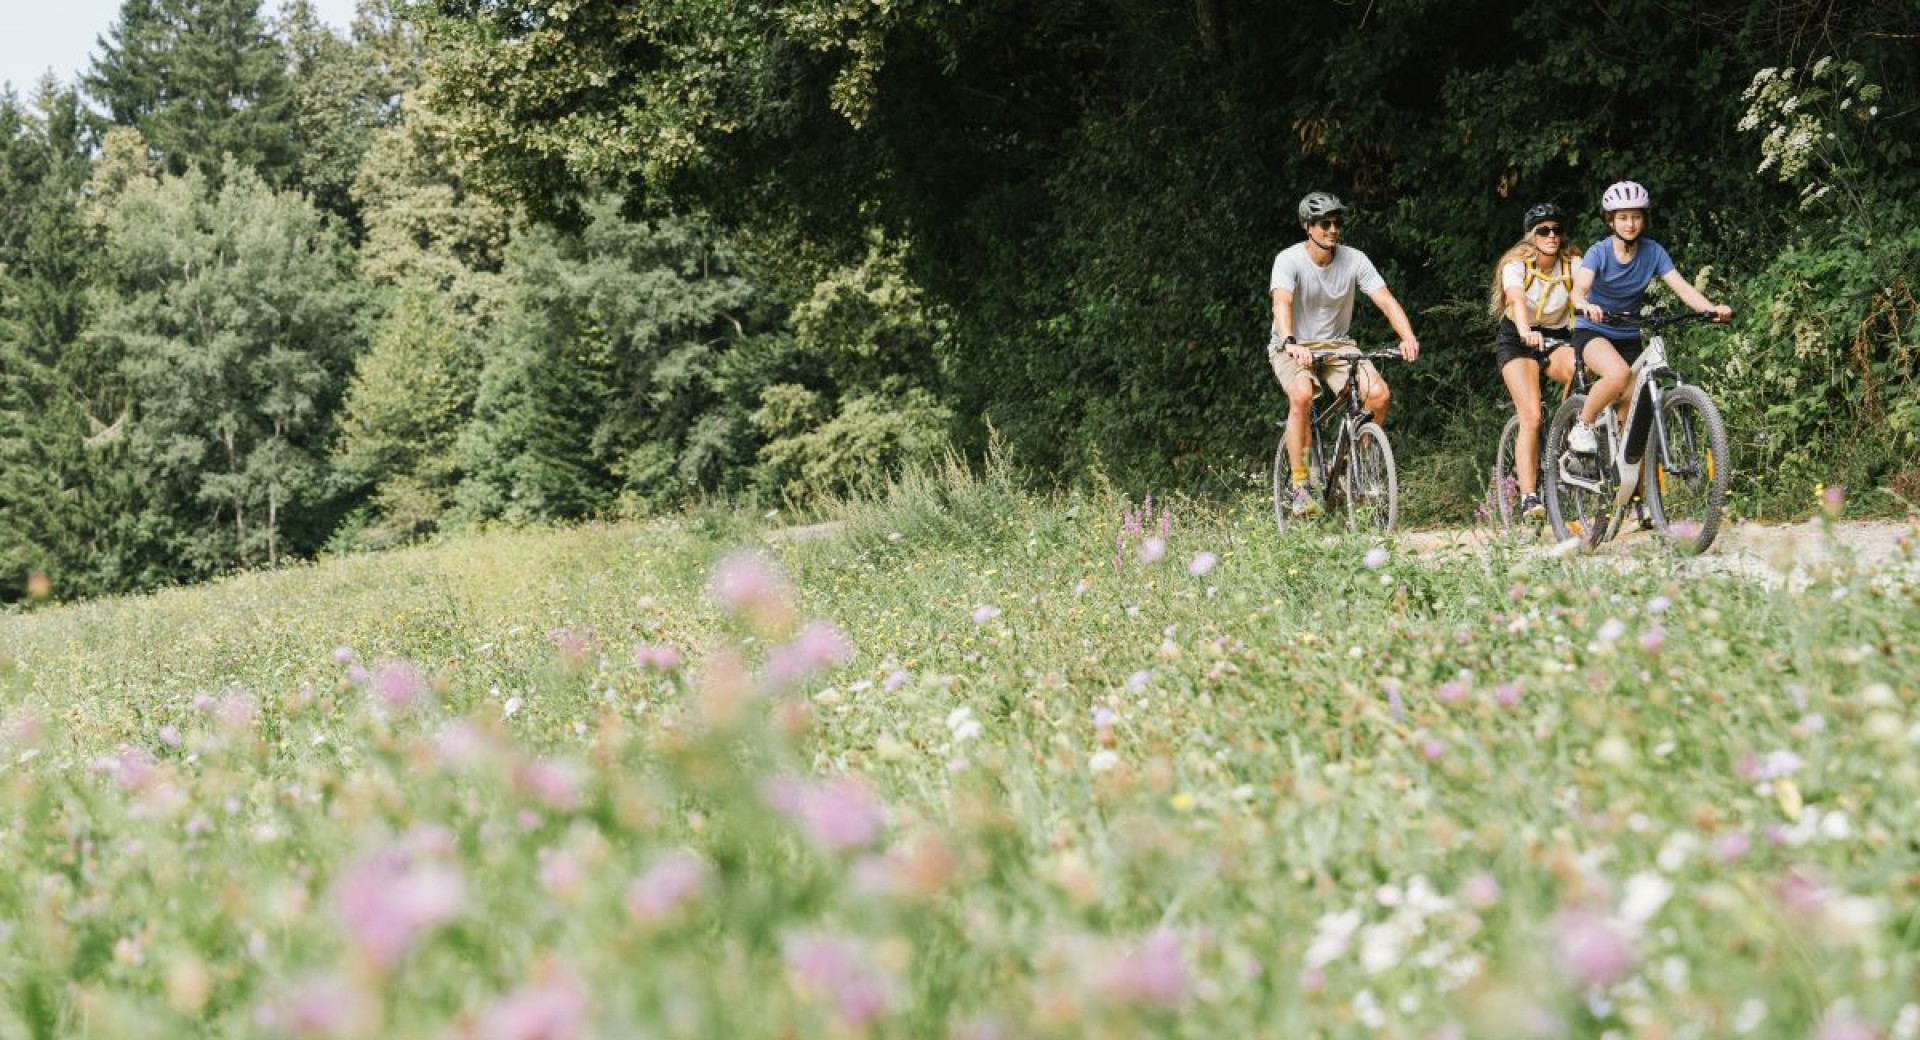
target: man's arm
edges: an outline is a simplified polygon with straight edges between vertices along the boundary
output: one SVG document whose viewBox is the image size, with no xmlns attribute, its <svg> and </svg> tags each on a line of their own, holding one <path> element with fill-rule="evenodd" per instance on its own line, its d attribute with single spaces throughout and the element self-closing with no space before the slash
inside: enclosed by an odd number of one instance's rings
<svg viewBox="0 0 1920 1040">
<path fill-rule="evenodd" d="M 1384 286 L 1366 293 L 1387 319 L 1395 332 L 1401 338 L 1400 351 L 1405 360 L 1414 361 L 1419 355 L 1419 344 L 1406 313 L 1388 288 Z"/>
<path fill-rule="evenodd" d="M 1298 363 L 1308 366 L 1312 361 L 1311 352 L 1294 340 L 1293 291 L 1283 288 L 1276 288 L 1271 291 L 1274 314 L 1273 331 L 1281 340 L 1290 356 Z"/>
</svg>

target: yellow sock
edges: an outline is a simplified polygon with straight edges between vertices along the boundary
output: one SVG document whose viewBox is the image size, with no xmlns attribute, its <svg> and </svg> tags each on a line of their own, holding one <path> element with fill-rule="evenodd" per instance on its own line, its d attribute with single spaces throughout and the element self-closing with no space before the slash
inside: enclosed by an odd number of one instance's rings
<svg viewBox="0 0 1920 1040">
<path fill-rule="evenodd" d="M 1296 465 L 1292 467 L 1291 476 L 1292 482 L 1297 485 L 1304 484 L 1307 479 L 1307 471 L 1304 466 Z"/>
</svg>

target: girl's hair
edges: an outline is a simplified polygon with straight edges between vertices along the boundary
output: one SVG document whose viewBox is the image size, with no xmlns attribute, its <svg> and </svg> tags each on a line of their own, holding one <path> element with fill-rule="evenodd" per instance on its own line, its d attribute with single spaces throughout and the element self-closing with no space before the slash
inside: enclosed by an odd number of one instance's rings
<svg viewBox="0 0 1920 1040">
<path fill-rule="evenodd" d="M 1532 236 L 1530 232 L 1508 248 L 1493 265 L 1489 303 L 1489 315 L 1497 320 L 1504 314 L 1508 302 L 1506 298 L 1501 275 L 1502 269 L 1511 261 L 1520 260 L 1524 266 L 1535 263 L 1539 254 L 1532 242 Z M 1571 262 L 1572 258 L 1583 255 L 1585 249 L 1563 238 L 1560 252 L 1558 257 L 1561 262 Z"/>
</svg>

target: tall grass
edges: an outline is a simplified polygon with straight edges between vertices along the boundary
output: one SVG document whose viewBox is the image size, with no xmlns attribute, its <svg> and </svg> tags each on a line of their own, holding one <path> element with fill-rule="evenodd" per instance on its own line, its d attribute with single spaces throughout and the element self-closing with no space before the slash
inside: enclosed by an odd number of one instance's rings
<svg viewBox="0 0 1920 1040">
<path fill-rule="evenodd" d="M 903 476 L 885 495 L 833 506 L 829 537 L 733 544 L 743 522 L 717 515 L 551 532 L 500 532 L 142 597 L 0 618 L 0 855 L 0 1035 L 487 1037 L 687 1036 L 1908 1037 L 1920 1030 L 1920 850 L 1920 661 L 1915 561 L 1820 568 L 1804 587 L 1775 589 L 1649 557 L 1632 566 L 1498 554 L 1427 557 L 1308 526 L 1280 538 L 1255 499 L 1235 508 L 1023 491 L 1003 469 Z"/>
</svg>

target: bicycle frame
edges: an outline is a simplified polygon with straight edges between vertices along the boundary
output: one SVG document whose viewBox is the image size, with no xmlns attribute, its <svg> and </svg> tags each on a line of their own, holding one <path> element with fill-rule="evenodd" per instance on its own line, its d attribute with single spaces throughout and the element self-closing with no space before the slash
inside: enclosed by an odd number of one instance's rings
<svg viewBox="0 0 1920 1040">
<path fill-rule="evenodd" d="M 1607 429 L 1613 452 L 1602 464 L 1612 467 L 1617 484 L 1611 515 L 1601 541 L 1611 540 L 1619 534 L 1634 504 L 1646 466 L 1649 439 L 1658 448 L 1657 464 L 1670 467 L 1672 460 L 1661 407 L 1666 394 L 1687 385 L 1669 365 L 1660 325 L 1696 320 L 1698 316 L 1689 315 L 1663 320 L 1646 320 L 1645 346 L 1630 368 L 1630 406 L 1623 430 L 1614 407 L 1605 408 L 1597 425 Z M 1587 480 L 1562 471 L 1560 479 L 1598 494 L 1603 491 L 1601 480 Z"/>
<path fill-rule="evenodd" d="M 1358 354 L 1334 351 L 1313 351 L 1313 359 L 1316 363 L 1329 360 L 1351 359 L 1352 369 L 1342 390 L 1311 419 L 1309 466 L 1313 464 L 1311 444 L 1326 440 L 1320 435 L 1337 413 L 1341 414 L 1333 435 L 1332 450 L 1324 453 L 1319 474 L 1323 494 L 1334 486 L 1335 478 L 1343 473 L 1342 467 L 1351 454 L 1360 428 L 1363 424 L 1372 420 L 1372 415 L 1361 402 L 1358 387 L 1360 372 L 1359 361 L 1385 359 L 1386 351 Z M 1391 357 L 1398 358 L 1398 352 L 1392 352 Z"/>
</svg>

